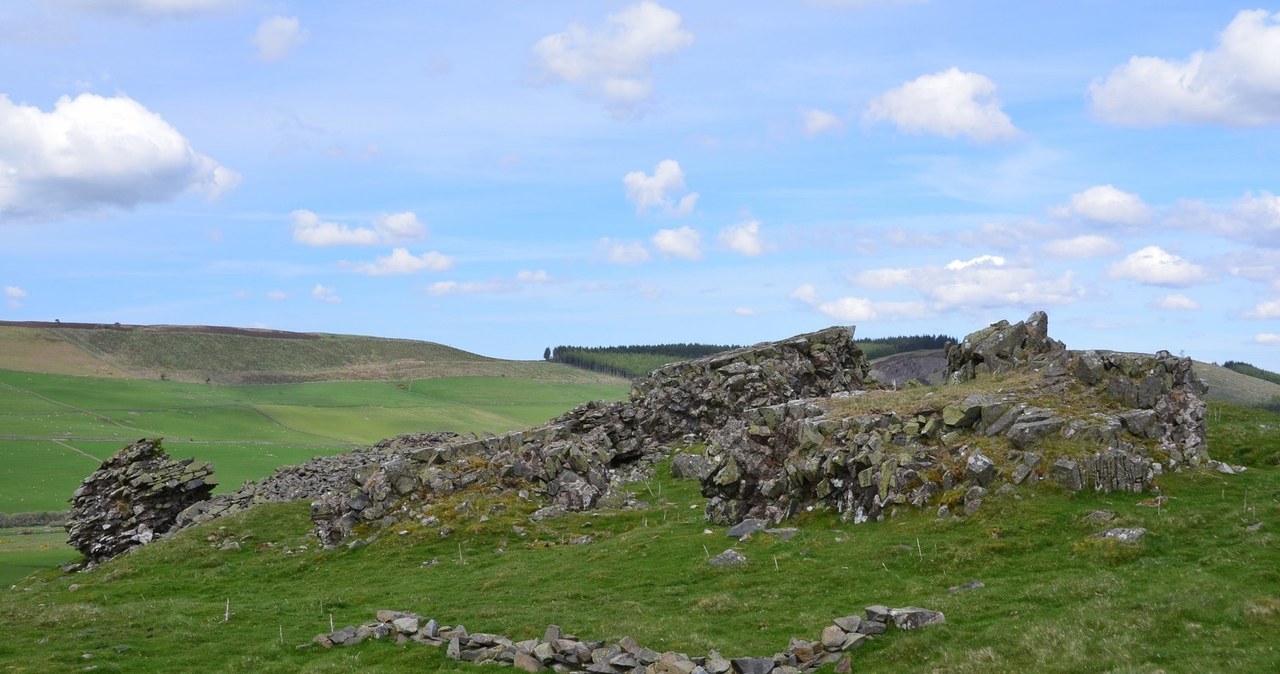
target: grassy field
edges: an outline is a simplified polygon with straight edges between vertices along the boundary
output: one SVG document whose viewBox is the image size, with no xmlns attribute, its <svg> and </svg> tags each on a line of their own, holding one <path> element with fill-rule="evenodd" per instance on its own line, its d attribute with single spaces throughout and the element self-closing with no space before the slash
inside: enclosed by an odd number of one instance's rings
<svg viewBox="0 0 1280 674">
<path fill-rule="evenodd" d="M 173 456 L 213 461 L 223 490 L 237 488 L 244 480 L 261 478 L 278 466 L 300 463 L 315 455 L 336 453 L 401 433 L 429 430 L 501 432 L 540 423 L 585 400 L 621 398 L 627 392 L 624 384 L 554 383 L 507 377 L 460 377 L 401 382 L 328 382 L 267 386 L 229 387 L 167 381 L 77 377 L 0 370 L 0 513 L 64 509 L 71 492 L 98 463 L 125 444 L 142 437 L 162 437 Z"/>
<path fill-rule="evenodd" d="M 1280 472 L 1271 467 L 1229 477 L 1208 473 L 1164 476 L 1159 485 L 1169 501 L 1160 509 L 1141 506 L 1150 495 L 1066 494 L 1046 485 L 1020 488 L 1015 497 L 993 500 L 971 519 L 936 520 L 931 512 L 907 511 L 885 522 L 854 526 L 816 512 L 799 522 L 800 534 L 787 542 L 763 534 L 739 545 L 704 523 L 696 483 L 659 478 L 636 488 L 652 506 L 646 511 L 587 513 L 537 525 L 524 519 L 533 504 L 507 500 L 488 522 L 451 520 L 452 502 L 435 509 L 456 531 L 449 538 L 415 523 L 360 550 L 319 551 L 303 503 L 270 506 L 183 533 L 171 542 L 150 546 L 87 573 L 40 572 L 0 596 L 0 616 L 8 627 L 0 655 L 11 673 L 79 669 L 88 661 L 103 671 L 490 671 L 446 661 L 439 649 L 374 642 L 332 651 L 294 648 L 330 627 L 368 622 L 378 608 L 413 610 L 446 623 L 528 639 L 553 622 L 583 637 L 609 639 L 631 635 L 647 646 L 701 654 L 714 647 L 729 655 L 768 654 L 784 649 L 790 636 L 816 637 L 832 617 L 858 612 L 867 604 L 916 605 L 945 611 L 947 625 L 877 639 L 855 655 L 856 671 L 1039 672 L 1271 672 L 1280 658 Z M 1104 543 L 1090 536 L 1109 526 L 1143 526 L 1152 533 L 1133 547 Z M 705 559 L 732 545 L 749 557 L 745 569 L 715 569 Z M 1103 508 L 1118 516 L 1108 525 L 1093 524 L 1086 515 Z M 986 584 L 979 590 L 951 594 L 947 589 L 974 579 Z M 238 551 L 216 550 L 227 539 L 241 543 Z M 588 545 L 565 545 L 584 533 L 594 538 Z M 484 512 L 491 503 L 477 497 L 471 504 Z"/>
</svg>

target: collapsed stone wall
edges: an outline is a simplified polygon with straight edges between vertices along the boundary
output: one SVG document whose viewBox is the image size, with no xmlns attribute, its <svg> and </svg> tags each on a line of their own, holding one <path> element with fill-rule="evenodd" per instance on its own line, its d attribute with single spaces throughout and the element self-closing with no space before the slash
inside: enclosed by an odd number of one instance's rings
<svg viewBox="0 0 1280 674">
<path fill-rule="evenodd" d="M 943 612 L 915 607 L 891 608 L 881 605 L 866 606 L 863 614 L 835 618 L 816 640 L 792 638 L 786 650 L 770 656 L 726 658 L 715 650 L 703 657 L 669 651 L 659 652 L 641 645 L 628 636 L 615 643 L 585 640 L 563 631 L 559 625 L 549 625 L 541 637 L 518 641 L 504 635 L 468 631 L 464 626 L 449 626 L 410 612 L 378 610 L 375 621 L 315 636 L 313 643 L 325 648 L 356 645 L 368 639 L 394 640 L 397 644 L 414 643 L 446 647 L 447 658 L 471 663 L 508 665 L 525 672 L 591 672 L 597 674 L 791 674 L 812 671 L 825 665 L 835 665 L 835 672 L 850 672 L 852 667 L 849 655 L 868 641 L 885 634 L 891 628 L 910 630 L 946 623 Z"/>
<path fill-rule="evenodd" d="M 177 514 L 194 503 L 207 499 L 217 483 L 210 464 L 189 459 L 172 460 L 157 440 L 142 439 L 118 451 L 86 478 L 74 493 L 66 525 L 69 543 L 93 563 L 105 561 L 166 534 L 173 525 Z"/>
<path fill-rule="evenodd" d="M 408 514 L 414 503 L 469 489 L 491 490 L 526 488 L 542 493 L 554 504 L 569 510 L 589 509 L 618 486 L 635 479 L 675 441 L 704 439 L 752 407 L 778 404 L 806 396 L 824 396 L 860 389 L 868 368 L 865 357 L 853 341 L 852 328 L 836 327 L 779 341 L 738 349 L 660 368 L 635 384 L 626 403 L 586 403 L 542 426 L 492 437 L 423 445 L 371 471 L 358 471 L 344 488 L 334 490 L 311 504 L 318 535 L 327 544 L 337 544 L 359 524 L 388 524 Z"/>
<path fill-rule="evenodd" d="M 892 506 L 922 506 L 944 491 L 962 490 L 966 508 L 972 510 L 995 481 L 1018 484 L 1029 478 L 1051 477 L 1068 488 L 1104 491 L 1145 491 L 1161 469 L 1203 465 L 1207 460 L 1202 384 L 1192 375 L 1191 361 L 1162 351 L 1154 355 L 1068 351 L 1047 336 L 1047 317 L 1037 312 L 1027 322 L 1011 325 L 1003 321 L 967 337 L 962 345 L 948 348 L 950 382 L 1020 369 L 1039 372 L 1039 378 L 1027 387 L 969 396 L 955 403 L 931 403 L 927 396 L 911 414 L 886 413 L 842 416 L 811 402 L 797 402 L 749 410 L 714 435 L 707 451 L 714 466 L 702 483 L 710 522 L 729 525 L 751 517 L 777 522 L 811 506 L 826 506 L 857 522 L 881 518 Z M 1111 411 L 1074 412 L 1070 409 L 1030 405 L 1027 398 L 1048 400 L 1068 394 L 1107 401 Z M 1045 464 L 1037 448 L 1054 437 L 1093 450 Z M 979 448 L 995 438 L 1003 449 L 999 465 Z"/>
</svg>

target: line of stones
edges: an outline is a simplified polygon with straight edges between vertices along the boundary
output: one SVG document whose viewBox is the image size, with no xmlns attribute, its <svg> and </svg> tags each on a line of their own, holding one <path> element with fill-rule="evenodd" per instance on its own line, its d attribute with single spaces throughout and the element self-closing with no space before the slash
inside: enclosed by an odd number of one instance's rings
<svg viewBox="0 0 1280 674">
<path fill-rule="evenodd" d="M 601 641 L 588 641 L 563 632 L 558 625 L 549 625 L 542 638 L 516 642 L 500 634 L 470 633 L 463 626 L 450 627 L 410 612 L 378 610 L 375 621 L 316 636 L 312 642 L 326 648 L 355 645 L 367 639 L 394 639 L 396 643 L 418 643 L 446 647 L 447 657 L 459 661 L 505 665 L 527 672 L 588 672 L 596 674 L 800 674 L 834 662 L 837 672 L 851 670 L 847 652 L 860 648 L 866 640 L 885 633 L 892 626 L 905 631 L 946 622 L 942 612 L 915 607 L 893 608 L 874 604 L 865 608 L 865 617 L 854 615 L 837 618 L 825 628 L 817 641 L 792 638 L 786 650 L 771 657 L 725 658 L 715 651 L 705 656 L 692 657 L 672 651 L 660 652 L 642 646 L 629 636 L 611 644 Z"/>
</svg>

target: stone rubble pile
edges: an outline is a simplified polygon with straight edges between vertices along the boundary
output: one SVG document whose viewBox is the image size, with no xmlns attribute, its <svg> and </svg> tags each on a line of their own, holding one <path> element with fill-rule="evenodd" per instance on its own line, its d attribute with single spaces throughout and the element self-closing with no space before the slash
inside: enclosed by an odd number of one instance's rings
<svg viewBox="0 0 1280 674">
<path fill-rule="evenodd" d="M 785 340 L 738 349 L 660 368 L 635 384 L 626 403 L 586 403 L 544 425 L 499 436 L 425 445 L 394 458 L 375 470 L 354 472 L 350 481 L 313 502 L 312 513 L 318 535 L 325 544 L 334 545 L 346 539 L 358 525 L 383 526 L 413 514 L 422 502 L 468 489 L 488 490 L 527 489 L 546 497 L 552 505 L 571 511 L 591 509 L 605 496 L 621 494 L 620 486 L 647 475 L 652 463 L 667 456 L 673 443 L 705 438 L 747 410 L 810 396 L 826 396 L 860 389 L 867 370 L 866 358 L 853 342 L 852 328 L 835 327 Z"/>
<path fill-rule="evenodd" d="M 728 526 L 750 517 L 778 522 L 810 507 L 831 507 L 855 523 L 883 517 L 887 509 L 908 505 L 922 507 L 940 493 L 963 490 L 966 510 L 972 513 L 989 487 L 1048 477 L 1071 490 L 1144 492 L 1160 470 L 1207 464 L 1203 386 L 1192 374 L 1191 361 L 1162 351 L 1154 355 L 1068 351 L 1047 336 L 1047 316 L 1036 312 L 1028 321 L 1012 325 L 1002 322 L 968 336 L 962 345 L 948 348 L 949 381 L 962 381 L 979 373 L 1025 368 L 1040 378 L 1032 388 L 971 395 L 958 402 L 933 404 L 926 398 L 912 414 L 901 416 L 892 412 L 839 417 L 827 415 L 836 402 L 821 406 L 813 401 L 796 401 L 748 410 L 713 434 L 707 452 L 713 467 L 703 482 L 708 521 Z M 1111 411 L 1073 412 L 1069 409 L 1033 406 L 1025 401 L 1029 396 L 1042 399 L 1066 392 L 1107 402 Z M 1044 440 L 1067 439 L 1082 448 L 1099 448 L 1045 465 L 1036 449 Z M 979 439 L 1006 438 L 1008 448 L 999 465 L 981 452 Z"/>
<path fill-rule="evenodd" d="M 459 661 L 505 665 L 527 672 L 589 672 L 597 674 L 795 674 L 842 662 L 848 672 L 848 652 L 858 649 L 868 640 L 884 634 L 891 628 L 909 630 L 945 623 L 945 616 L 939 611 L 914 607 L 894 608 L 878 605 L 865 607 L 865 616 L 853 615 L 837 618 L 814 640 L 792 638 L 786 650 L 767 657 L 725 658 L 715 651 L 707 655 L 694 657 L 672 651 L 660 652 L 642 646 L 629 636 L 615 643 L 584 640 L 565 632 L 557 625 L 548 626 L 542 637 L 518 641 L 499 634 L 471 633 L 463 626 L 451 627 L 413 613 L 387 610 L 377 611 L 376 621 L 315 636 L 313 643 L 326 648 L 355 645 L 369 639 L 389 639 L 399 644 L 420 643 L 446 648 L 447 657 Z"/>
<path fill-rule="evenodd" d="M 316 457 L 300 465 L 279 467 L 269 476 L 257 482 L 248 481 L 237 491 L 212 497 L 194 504 L 179 513 L 171 533 L 214 519 L 242 511 L 261 503 L 285 502 L 304 499 L 316 499 L 331 491 L 343 489 L 351 482 L 353 475 L 370 471 L 413 449 L 444 444 L 461 437 L 451 432 L 423 432 L 383 440 L 373 446 L 338 455 Z"/>
<path fill-rule="evenodd" d="M 209 463 L 171 459 L 158 440 L 143 439 L 121 449 L 85 479 L 74 493 L 66 525 L 69 544 L 83 554 L 92 563 L 99 563 L 151 542 L 169 531 L 179 513 L 194 503 L 207 499 L 216 485 Z"/>
</svg>

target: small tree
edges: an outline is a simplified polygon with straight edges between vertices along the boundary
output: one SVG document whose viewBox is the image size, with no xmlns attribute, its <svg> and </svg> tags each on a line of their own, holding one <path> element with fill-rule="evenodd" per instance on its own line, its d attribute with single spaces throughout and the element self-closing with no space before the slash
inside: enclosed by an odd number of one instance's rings
<svg viewBox="0 0 1280 674">
<path fill-rule="evenodd" d="M 550 347 L 547 347 L 544 352 L 544 360 L 550 361 L 552 356 L 552 351 Z"/>
</svg>

